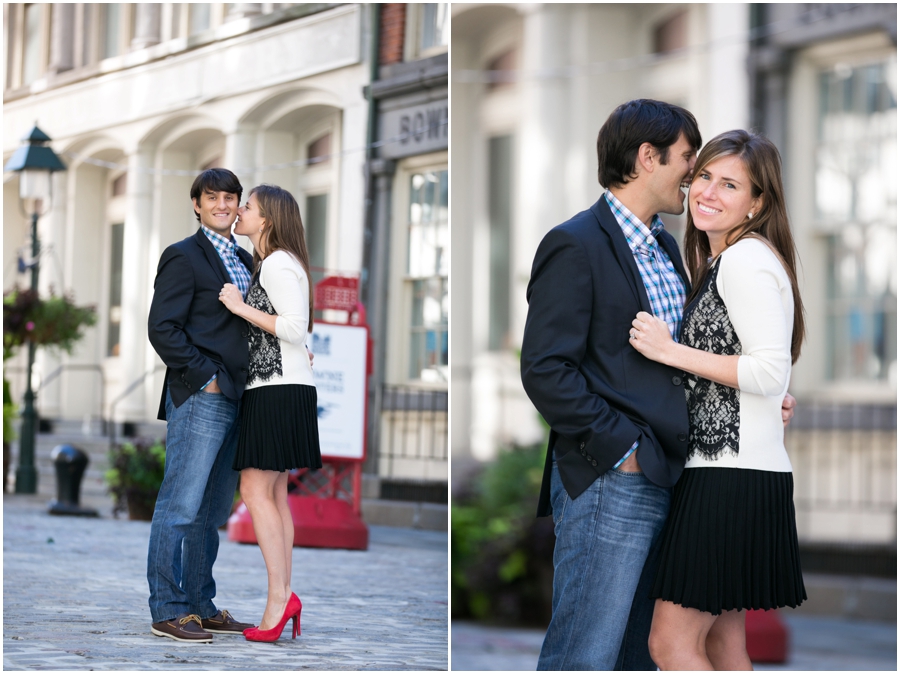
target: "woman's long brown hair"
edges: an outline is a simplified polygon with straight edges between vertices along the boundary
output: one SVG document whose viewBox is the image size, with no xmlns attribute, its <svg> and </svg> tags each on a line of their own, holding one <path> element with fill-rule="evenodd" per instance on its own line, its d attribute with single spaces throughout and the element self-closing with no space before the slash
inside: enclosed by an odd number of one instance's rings
<svg viewBox="0 0 900 674">
<path fill-rule="evenodd" d="M 305 233 L 297 200 L 286 190 L 275 185 L 261 184 L 251 189 L 247 198 L 255 194 L 260 214 L 265 220 L 265 227 L 264 231 L 266 256 L 278 250 L 283 250 L 292 254 L 299 262 L 306 273 L 309 286 L 309 317 L 308 332 L 312 333 L 314 318 L 314 298 L 308 250 L 305 239 Z M 263 259 L 258 250 L 254 249 L 254 269 L 258 269 Z"/>
<path fill-rule="evenodd" d="M 744 238 L 757 237 L 764 239 L 780 258 L 791 282 L 794 306 L 794 315 L 791 348 L 792 364 L 798 360 L 805 333 L 804 312 L 796 273 L 797 257 L 796 247 L 792 236 L 785 202 L 781 170 L 781 157 L 775 145 L 764 136 L 742 130 L 734 130 L 720 134 L 704 146 L 698 157 L 693 173 L 695 181 L 710 163 L 726 156 L 736 156 L 740 158 L 751 182 L 751 191 L 754 198 L 761 197 L 761 206 L 752 218 L 745 218 L 726 238 L 726 249 Z M 691 277 L 692 290 L 687 300 L 688 304 L 697 295 L 710 268 L 711 250 L 707 234 L 696 228 L 689 208 L 684 241 L 685 261 Z"/>
</svg>

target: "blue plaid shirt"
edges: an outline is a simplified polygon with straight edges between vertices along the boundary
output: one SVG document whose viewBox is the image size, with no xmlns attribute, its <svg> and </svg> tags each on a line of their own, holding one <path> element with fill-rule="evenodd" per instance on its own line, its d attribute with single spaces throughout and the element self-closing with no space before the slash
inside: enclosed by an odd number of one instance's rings
<svg viewBox="0 0 900 674">
<path fill-rule="evenodd" d="M 241 291 L 242 297 L 246 298 L 251 280 L 251 275 L 238 256 L 233 235 L 228 240 L 201 224 L 201 228 L 203 232 L 214 246 L 227 271 L 230 278 L 235 286 Z M 205 389 L 216 378 L 214 374 L 201 390 Z"/>
<path fill-rule="evenodd" d="M 654 215 L 649 228 L 642 222 L 607 189 L 605 197 L 627 241 L 639 270 L 654 315 L 666 321 L 671 335 L 677 341 L 680 329 L 685 298 L 685 285 L 666 252 L 658 243 L 657 237 L 664 226 L 658 215 Z M 613 468 L 617 468 L 637 449 L 638 441 L 629 450 Z"/>
<path fill-rule="evenodd" d="M 241 292 L 243 297 L 246 297 L 251 281 L 251 275 L 238 256 L 233 236 L 227 239 L 211 230 L 202 224 L 201 229 L 216 249 L 233 283 Z"/>
</svg>

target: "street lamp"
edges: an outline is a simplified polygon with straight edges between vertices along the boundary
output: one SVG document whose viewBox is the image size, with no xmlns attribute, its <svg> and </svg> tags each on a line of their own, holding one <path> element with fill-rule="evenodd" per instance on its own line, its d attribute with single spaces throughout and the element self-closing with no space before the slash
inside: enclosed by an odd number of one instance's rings
<svg viewBox="0 0 900 674">
<path fill-rule="evenodd" d="M 51 139 L 35 125 L 6 165 L 4 171 L 19 172 L 20 202 L 24 213 L 31 216 L 32 259 L 31 270 L 31 290 L 36 294 L 38 290 L 38 260 L 40 245 L 37 229 L 38 219 L 49 211 L 52 197 L 51 174 L 55 171 L 66 171 L 66 167 L 48 144 Z M 20 442 L 19 460 L 16 474 L 15 493 L 34 494 L 37 489 L 37 474 L 34 463 L 36 427 L 36 416 L 32 383 L 32 373 L 36 345 L 29 339 L 27 377 Z"/>
</svg>

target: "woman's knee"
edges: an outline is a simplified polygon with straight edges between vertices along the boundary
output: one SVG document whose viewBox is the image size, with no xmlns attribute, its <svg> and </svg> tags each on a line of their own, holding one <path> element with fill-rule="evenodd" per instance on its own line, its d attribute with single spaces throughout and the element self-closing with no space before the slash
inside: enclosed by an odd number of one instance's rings
<svg viewBox="0 0 900 674">
<path fill-rule="evenodd" d="M 669 669 L 665 666 L 669 659 L 669 655 L 675 645 L 676 638 L 672 633 L 664 628 L 657 626 L 654 621 L 654 625 L 651 628 L 648 645 L 650 654 L 652 659 L 661 670 Z"/>
<path fill-rule="evenodd" d="M 708 634 L 706 640 L 706 649 L 711 659 L 730 663 L 729 669 L 733 668 L 736 661 L 742 662 L 747 659 L 746 652 L 746 637 L 744 619 L 744 614 L 737 612 L 726 612 L 719 617 Z"/>
</svg>

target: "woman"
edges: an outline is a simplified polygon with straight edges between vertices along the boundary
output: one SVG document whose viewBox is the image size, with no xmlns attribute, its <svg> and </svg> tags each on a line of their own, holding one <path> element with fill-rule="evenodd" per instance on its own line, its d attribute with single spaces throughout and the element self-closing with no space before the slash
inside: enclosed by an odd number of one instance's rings
<svg viewBox="0 0 900 674">
<path fill-rule="evenodd" d="M 743 609 L 766 609 L 799 605 L 806 597 L 800 568 L 794 510 L 791 465 L 784 446 L 781 407 L 805 331 L 796 273 L 796 255 L 784 201 L 779 152 L 765 137 L 738 130 L 720 134 L 702 149 L 693 173 L 685 238 L 685 258 L 694 284 L 685 311 L 680 343 L 673 342 L 664 322 L 642 311 L 632 324 L 631 343 L 643 356 L 685 371 L 690 430 L 687 464 L 674 492 L 661 550 L 659 569 L 651 596 L 656 600 L 650 639 L 650 653 L 661 670 L 752 670 L 745 646 Z"/>
<path fill-rule="evenodd" d="M 233 233 L 249 237 L 253 244 L 255 273 L 245 303 L 237 287 L 225 283 L 219 298 L 231 312 L 248 320 L 250 348 L 248 380 L 242 400 L 240 434 L 233 468 L 241 472 L 240 493 L 252 516 L 254 530 L 266 564 L 268 579 L 267 604 L 259 626 L 243 631 L 248 641 L 277 641 L 288 619 L 293 619 L 293 638 L 299 633 L 299 620 L 302 604 L 291 590 L 291 563 L 294 527 L 287 501 L 288 471 L 295 468 L 321 468 L 317 420 L 317 399 L 310 361 L 305 345 L 313 323 L 313 307 L 309 270 L 309 258 L 298 204 L 291 194 L 277 186 L 263 185 L 251 189 L 246 204 L 238 210 L 239 218 Z"/>
</svg>

